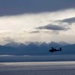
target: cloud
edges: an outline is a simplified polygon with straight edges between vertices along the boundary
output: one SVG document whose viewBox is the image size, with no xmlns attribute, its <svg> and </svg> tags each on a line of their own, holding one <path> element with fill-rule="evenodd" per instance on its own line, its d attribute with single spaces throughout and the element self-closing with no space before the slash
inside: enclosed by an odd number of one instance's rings
<svg viewBox="0 0 75 75">
<path fill-rule="evenodd" d="M 37 27 L 36 29 L 45 29 L 50 30 L 59 31 L 63 30 L 64 31 L 69 29 L 69 28 L 61 26 L 55 25 L 53 25 L 49 24 L 49 25 Z"/>
<path fill-rule="evenodd" d="M 75 17 L 71 17 L 73 18 L 68 18 L 61 21 L 61 22 L 65 22 L 71 25 L 73 23 L 75 23 Z"/>
<path fill-rule="evenodd" d="M 68 9 L 70 10 L 66 10 L 54 12 L 50 13 L 50 12 L 35 14 L 26 14 L 11 16 L 6 16 L 0 17 L 0 32 L 3 31 L 7 31 L 11 32 L 9 31 L 13 32 L 17 32 L 27 30 L 28 31 L 32 30 L 37 27 L 46 25 L 51 23 L 52 25 L 54 21 L 55 22 L 57 20 L 62 20 L 67 18 L 71 18 L 71 17 L 75 16 L 75 10 L 73 9 Z M 64 14 L 67 13 L 69 14 Z"/>
<path fill-rule="evenodd" d="M 24 43 L 28 41 L 31 41 L 31 42 L 36 42 L 36 41 L 39 41 L 39 42 L 42 41 L 42 42 L 49 42 L 53 40 L 53 41 L 59 41 L 59 40 L 64 38 L 67 41 L 67 38 L 66 37 L 69 36 L 70 34 L 72 34 L 70 38 L 72 38 L 73 35 L 75 37 L 74 33 L 75 33 L 75 27 L 72 27 L 72 29 L 68 30 L 69 29 L 69 25 L 67 24 L 66 26 L 65 25 L 63 25 L 64 22 L 63 23 L 61 22 L 61 24 L 58 23 L 54 21 L 57 21 L 57 20 L 63 20 L 69 18 L 75 17 L 75 9 L 63 10 L 62 11 L 56 11 L 56 12 L 35 13 L 35 14 L 22 14 L 22 15 L 14 15 L 14 16 L 2 16 L 2 17 L 0 17 L 0 44 L 4 43 L 5 42 L 6 42 L 5 39 L 10 38 L 10 39 L 13 39 L 14 41 L 16 41 L 16 42 L 21 42 Z M 40 29 L 35 29 L 35 28 L 43 27 L 43 29 L 41 30 Z M 63 36 L 64 34 L 67 35 L 62 38 L 61 36 Z M 55 35 L 58 34 L 59 31 L 60 34 L 59 35 Z M 52 25 L 48 27 L 48 23 L 49 25 Z M 59 35 L 60 35 L 60 38 L 59 38 Z M 59 38 L 58 40 L 56 39 Z M 44 25 L 46 25 L 45 27 Z M 64 32 L 66 30 L 66 32 Z M 55 38 L 56 36 L 57 38 Z M 39 37 L 39 36 L 41 36 Z M 57 37 L 58 36 L 58 37 Z M 9 40 L 10 41 L 10 40 Z"/>
<path fill-rule="evenodd" d="M 34 31 L 29 32 L 31 33 L 40 33 L 40 31 L 36 30 Z"/>
<path fill-rule="evenodd" d="M 75 1 L 73 0 L 72 1 L 68 0 L 0 0 L 0 16 L 9 15 L 15 15 L 27 13 L 27 14 L 30 13 L 36 13 L 47 12 L 51 12 L 65 9 L 74 8 L 75 8 Z"/>
</svg>

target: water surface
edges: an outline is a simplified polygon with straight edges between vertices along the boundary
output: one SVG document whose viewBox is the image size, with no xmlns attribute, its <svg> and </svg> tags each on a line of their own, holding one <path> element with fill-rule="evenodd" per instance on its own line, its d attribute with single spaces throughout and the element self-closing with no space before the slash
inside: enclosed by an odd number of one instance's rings
<svg viewBox="0 0 75 75">
<path fill-rule="evenodd" d="M 73 61 L 69 61 L 63 62 L 65 61 L 61 62 L 8 62 L 0 63 L 0 75 L 75 75 L 75 62 Z"/>
</svg>

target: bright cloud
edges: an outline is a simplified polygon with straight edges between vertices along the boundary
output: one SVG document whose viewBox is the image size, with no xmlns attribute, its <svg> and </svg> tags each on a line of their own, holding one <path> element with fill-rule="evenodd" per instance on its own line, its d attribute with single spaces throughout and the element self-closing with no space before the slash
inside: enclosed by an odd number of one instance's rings
<svg viewBox="0 0 75 75">
<path fill-rule="evenodd" d="M 74 31 L 75 26 L 73 24 L 70 28 L 72 29 L 65 31 L 60 31 L 58 35 L 56 36 L 57 35 L 52 32 L 54 31 L 48 30 L 41 30 L 39 31 L 35 28 L 37 27 L 44 26 L 50 24 L 57 25 L 61 27 L 63 27 L 60 25 L 66 26 L 64 25 L 68 26 L 69 26 L 69 25 L 63 22 L 62 23 L 58 20 L 62 20 L 70 18 L 75 17 L 75 9 L 67 9 L 69 10 L 64 10 L 53 12 L 49 12 L 34 14 L 26 14 L 11 16 L 6 16 L 0 17 L 0 37 L 1 41 L 0 41 L 1 43 L 8 42 L 5 40 L 10 38 L 18 42 L 34 41 L 50 42 L 51 41 L 63 41 L 61 40 L 65 41 L 63 40 L 64 38 L 66 42 L 72 42 L 70 41 L 69 40 L 74 40 L 72 37 L 72 36 L 75 37 L 72 33 L 69 39 L 68 41 L 67 38 L 70 34 L 71 32 L 74 33 L 75 33 L 75 29 Z M 32 32 L 37 32 L 33 34 L 34 33 L 29 33 Z M 63 37 L 62 37 L 63 35 L 67 35 Z M 47 32 L 49 33 L 46 33 Z"/>
</svg>

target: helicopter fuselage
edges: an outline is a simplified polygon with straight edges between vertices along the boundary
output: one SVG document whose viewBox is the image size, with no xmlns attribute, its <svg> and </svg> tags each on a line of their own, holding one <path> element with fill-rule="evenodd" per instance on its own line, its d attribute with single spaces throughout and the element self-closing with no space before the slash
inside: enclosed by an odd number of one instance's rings
<svg viewBox="0 0 75 75">
<path fill-rule="evenodd" d="M 61 47 L 59 50 L 53 48 L 48 51 L 50 52 L 52 53 L 53 52 L 61 51 Z"/>
</svg>

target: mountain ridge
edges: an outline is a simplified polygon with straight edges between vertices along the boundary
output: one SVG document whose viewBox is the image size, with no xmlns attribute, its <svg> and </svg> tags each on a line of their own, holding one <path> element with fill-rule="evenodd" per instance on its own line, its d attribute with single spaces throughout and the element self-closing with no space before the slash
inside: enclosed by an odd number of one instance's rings
<svg viewBox="0 0 75 75">
<path fill-rule="evenodd" d="M 64 42 L 60 42 L 64 44 L 62 44 L 58 43 L 51 41 L 53 42 L 48 43 L 42 42 L 44 43 L 37 43 L 31 42 L 28 44 L 19 43 L 19 44 L 14 42 L 14 43 L 9 44 L 11 43 L 9 43 L 5 45 L 1 46 L 0 47 L 0 55 L 50 55 L 51 53 L 50 54 L 49 49 L 51 49 L 51 47 L 53 47 L 57 49 L 60 49 L 58 48 L 62 47 L 62 51 L 60 52 L 56 52 L 51 54 L 55 55 L 53 54 L 57 55 L 70 54 L 75 54 L 75 44 L 69 44 Z"/>
</svg>

